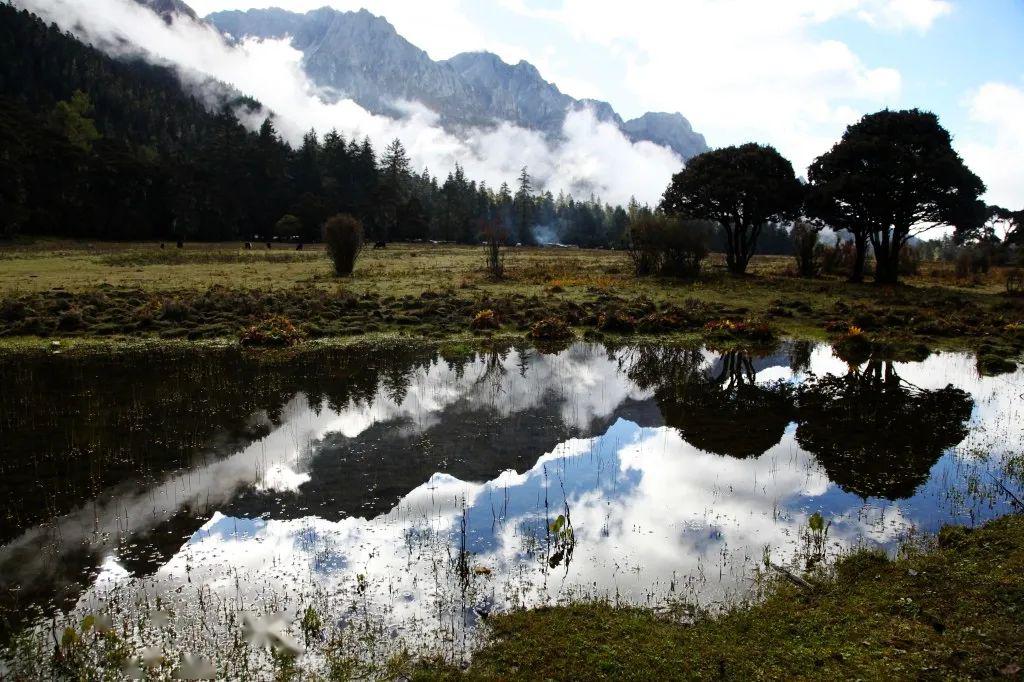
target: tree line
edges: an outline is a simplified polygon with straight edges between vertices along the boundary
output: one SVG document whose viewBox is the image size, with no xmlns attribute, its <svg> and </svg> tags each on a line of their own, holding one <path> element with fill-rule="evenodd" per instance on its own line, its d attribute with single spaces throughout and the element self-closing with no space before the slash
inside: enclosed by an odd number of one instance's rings
<svg viewBox="0 0 1024 682">
<path fill-rule="evenodd" d="M 138 59 L 114 59 L 31 14 L 0 3 L 0 169 L 0 236 L 23 234 L 118 239 L 153 239 L 242 240 L 280 238 L 318 239 L 324 219 L 339 212 L 353 215 L 365 225 L 368 240 L 429 239 L 477 244 L 488 230 L 499 229 L 507 243 L 533 244 L 540 240 L 591 246 L 622 246 L 629 222 L 626 208 L 610 205 L 593 196 L 582 200 L 536 190 L 527 168 L 510 184 L 492 187 L 472 179 L 458 165 L 444 178 L 412 167 L 406 151 L 397 139 L 380 152 L 368 139 L 347 139 L 336 131 L 308 133 L 296 149 L 282 141 L 271 117 L 255 132 L 240 125 L 237 114 L 257 115 L 260 104 L 219 84 L 223 94 L 216 108 L 185 91 L 173 70 Z"/>
<path fill-rule="evenodd" d="M 31 14 L 0 1 L 0 236 L 54 235 L 108 239 L 318 240 L 326 218 L 343 212 L 360 220 L 370 241 L 433 240 L 476 244 L 499 235 L 503 244 L 557 242 L 588 247 L 630 248 L 639 270 L 682 274 L 698 266 L 707 250 L 724 251 L 730 271 L 744 273 L 754 253 L 793 253 L 813 273 L 820 231 L 827 226 L 850 237 L 852 281 L 862 281 L 870 250 L 878 281 L 895 282 L 908 245 L 938 223 L 955 227 L 954 241 L 988 253 L 1024 242 L 1024 213 L 981 203 L 984 186 L 952 149 L 950 136 L 933 114 L 914 110 L 877 112 L 850 126 L 840 141 L 810 166 L 807 183 L 797 179 L 790 162 L 768 145 L 748 144 L 714 150 L 694 158 L 675 176 L 655 211 L 633 200 L 625 207 L 538 190 L 525 167 L 514 181 L 495 188 L 471 179 L 459 165 L 442 178 L 414 167 L 398 139 L 379 152 L 368 139 L 347 139 L 337 131 L 307 133 L 297 149 L 281 140 L 270 117 L 254 132 L 239 124 L 239 112 L 250 118 L 260 112 L 260 104 L 220 84 L 222 95 L 216 108 L 185 91 L 173 70 L 138 59 L 114 59 Z M 1006 227 L 1005 239 L 997 237 L 996 224 Z"/>
<path fill-rule="evenodd" d="M 953 149 L 950 135 L 933 113 L 913 109 L 900 111 L 885 110 L 870 114 L 848 127 L 840 141 L 810 165 L 807 182 L 798 181 L 790 162 L 770 146 L 752 143 L 713 150 L 692 159 L 684 170 L 674 176 L 663 196 L 658 223 L 674 244 L 685 243 L 684 235 L 698 234 L 705 222 L 717 226 L 724 241 L 728 269 L 735 274 L 744 274 L 765 227 L 785 223 L 794 225 L 790 235 L 802 274 L 814 274 L 818 235 L 826 226 L 852 237 L 851 281 L 863 282 L 869 246 L 875 262 L 875 282 L 896 283 L 908 244 L 929 230 L 941 226 L 953 227 L 955 244 L 999 241 L 993 223 L 1002 222 L 1008 226 L 1003 245 L 1018 248 L 1024 241 L 1024 211 L 1015 212 L 980 201 L 986 187 Z"/>
</svg>

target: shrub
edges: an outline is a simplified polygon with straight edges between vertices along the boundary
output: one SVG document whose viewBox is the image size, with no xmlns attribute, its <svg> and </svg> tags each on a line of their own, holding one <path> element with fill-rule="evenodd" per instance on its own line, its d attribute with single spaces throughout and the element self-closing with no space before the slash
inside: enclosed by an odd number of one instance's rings
<svg viewBox="0 0 1024 682">
<path fill-rule="evenodd" d="M 600 331 L 622 333 L 632 333 L 636 328 L 637 324 L 637 320 L 627 313 L 619 310 L 611 310 L 598 316 L 597 326 Z"/>
<path fill-rule="evenodd" d="M 754 319 L 736 320 L 722 319 L 708 322 L 703 329 L 712 336 L 727 339 L 738 339 L 759 342 L 772 342 L 776 337 L 775 330 L 765 321 Z"/>
<path fill-rule="evenodd" d="M 323 226 L 323 238 L 334 266 L 335 273 L 339 276 L 347 276 L 352 274 L 356 260 L 364 244 L 364 229 L 362 224 L 358 219 L 346 214 L 338 214 L 328 219 Z"/>
<path fill-rule="evenodd" d="M 909 245 L 904 247 L 900 255 L 899 266 L 899 274 L 904 275 L 918 275 L 922 259 L 921 248 Z"/>
<path fill-rule="evenodd" d="M 842 241 L 837 235 L 835 244 L 821 247 L 819 258 L 821 272 L 829 275 L 842 274 L 846 275 L 852 272 L 856 257 L 856 247 L 852 241 Z"/>
<path fill-rule="evenodd" d="M 697 220 L 688 220 L 660 213 L 641 215 L 632 222 L 629 228 L 630 240 L 629 252 L 637 276 L 656 275 L 691 277 L 699 274 L 702 262 L 708 256 L 712 222 Z"/>
<path fill-rule="evenodd" d="M 1006 279 L 1006 291 L 1008 295 L 1015 296 L 1020 296 L 1024 295 L 1024 271 L 1017 270 L 1009 272 Z"/>
<path fill-rule="evenodd" d="M 988 250 L 975 246 L 968 246 L 959 250 L 956 257 L 955 268 L 957 277 L 964 278 L 970 275 L 983 274 L 989 271 L 991 264 L 991 257 Z"/>
<path fill-rule="evenodd" d="M 860 327 L 856 325 L 850 325 L 845 333 L 839 336 L 833 344 L 834 353 L 841 359 L 850 364 L 858 365 L 868 360 L 872 354 L 873 346 L 872 342 Z"/>
<path fill-rule="evenodd" d="M 573 338 L 573 334 L 566 322 L 559 318 L 551 317 L 540 320 L 531 326 L 529 335 L 532 339 L 542 341 L 551 341 L 564 340 Z"/>
<path fill-rule="evenodd" d="M 61 313 L 58 319 L 57 328 L 62 331 L 75 331 L 81 329 L 86 325 L 81 311 L 76 308 L 71 308 Z"/>
<path fill-rule="evenodd" d="M 819 236 L 820 228 L 811 223 L 800 221 L 794 225 L 791 234 L 798 274 L 802 277 L 812 278 L 818 275 L 820 270 L 819 258 L 822 250 L 819 244 Z"/>
<path fill-rule="evenodd" d="M 478 312 L 475 316 L 470 325 L 473 330 L 491 330 L 498 329 L 500 325 L 499 319 L 494 311 L 490 309 L 486 309 Z"/>
<path fill-rule="evenodd" d="M 240 343 L 245 346 L 264 347 L 286 347 L 294 345 L 305 338 L 305 334 L 294 326 L 292 322 L 286 317 L 278 315 L 274 315 L 261 320 L 244 330 L 240 336 Z"/>
</svg>

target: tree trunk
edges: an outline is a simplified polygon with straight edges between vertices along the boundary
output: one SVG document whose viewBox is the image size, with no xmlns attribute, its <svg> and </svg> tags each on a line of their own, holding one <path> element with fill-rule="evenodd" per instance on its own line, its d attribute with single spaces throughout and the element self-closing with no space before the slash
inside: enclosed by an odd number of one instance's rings
<svg viewBox="0 0 1024 682">
<path fill-rule="evenodd" d="M 890 243 L 888 248 L 875 248 L 876 264 L 875 283 L 885 285 L 896 284 L 898 280 L 898 263 L 899 251 L 896 247 L 895 243 Z"/>
<path fill-rule="evenodd" d="M 862 283 L 864 279 L 864 274 L 867 246 L 867 240 L 865 235 L 861 234 L 854 235 L 855 251 L 855 258 L 852 270 L 849 279 L 850 283 Z"/>
</svg>

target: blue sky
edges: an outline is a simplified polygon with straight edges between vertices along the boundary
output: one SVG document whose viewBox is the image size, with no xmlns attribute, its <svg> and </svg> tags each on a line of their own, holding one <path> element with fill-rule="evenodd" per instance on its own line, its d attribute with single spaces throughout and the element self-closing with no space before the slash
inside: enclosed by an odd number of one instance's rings
<svg viewBox="0 0 1024 682">
<path fill-rule="evenodd" d="M 918 107 L 935 111 L 954 136 L 959 151 L 990 187 L 989 200 L 1020 209 L 1024 204 L 1024 0 L 637 0 L 627 3 L 602 0 L 197 0 L 190 3 L 202 14 L 221 9 L 275 5 L 300 12 L 328 3 L 340 9 L 364 8 L 388 18 L 403 35 L 438 59 L 463 51 L 487 49 L 512 62 L 525 59 L 535 64 L 544 76 L 574 96 L 607 99 L 626 118 L 651 110 L 680 111 L 717 147 L 752 140 L 774 144 L 793 161 L 799 172 L 837 139 L 845 127 L 863 114 L 885 107 Z"/>
</svg>

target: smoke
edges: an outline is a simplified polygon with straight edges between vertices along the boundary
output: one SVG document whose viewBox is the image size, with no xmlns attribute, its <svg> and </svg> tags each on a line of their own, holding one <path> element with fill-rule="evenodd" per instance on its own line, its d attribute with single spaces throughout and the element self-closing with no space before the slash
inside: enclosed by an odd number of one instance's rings
<svg viewBox="0 0 1024 682">
<path fill-rule="evenodd" d="M 295 146 L 312 127 L 322 134 L 335 128 L 347 137 L 369 137 L 378 148 L 395 138 L 402 140 L 416 169 L 425 168 L 443 176 L 459 162 L 470 178 L 486 181 L 492 188 L 515 178 L 521 168 L 527 166 L 537 186 L 556 193 L 563 190 L 579 197 L 595 195 L 607 202 L 625 204 L 632 197 L 653 204 L 683 162 L 672 150 L 647 142 L 632 143 L 614 125 L 598 121 L 591 111 L 569 112 L 564 125 L 564 142 L 549 142 L 542 134 L 503 122 L 491 129 L 473 129 L 457 137 L 441 128 L 437 114 L 418 102 L 397 102 L 404 115 L 399 120 L 372 114 L 350 100 L 336 100 L 309 81 L 301 66 L 302 54 L 285 40 L 247 40 L 231 45 L 210 25 L 180 19 L 169 25 L 151 11 L 130 0 L 14 0 L 18 4 L 114 56 L 138 56 L 176 68 L 184 85 L 213 105 L 224 102 L 226 93 L 215 81 L 221 81 L 260 101 L 275 117 L 275 124 L 283 138 Z M 262 122 L 268 111 L 237 111 L 241 122 L 254 130 Z"/>
<path fill-rule="evenodd" d="M 560 239 L 557 231 L 548 225 L 535 225 L 532 229 L 532 233 L 536 243 L 543 245 L 555 245 L 559 243 Z"/>
</svg>

